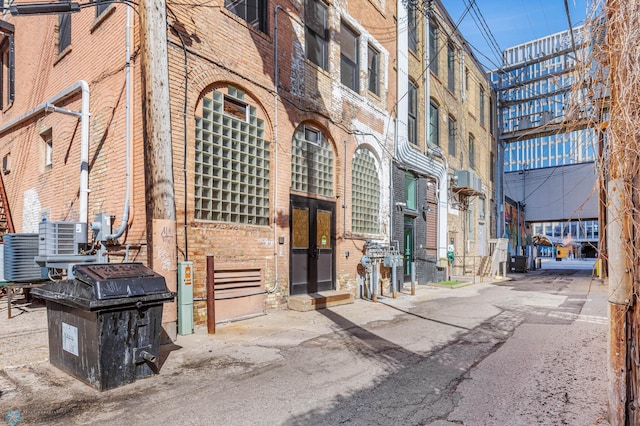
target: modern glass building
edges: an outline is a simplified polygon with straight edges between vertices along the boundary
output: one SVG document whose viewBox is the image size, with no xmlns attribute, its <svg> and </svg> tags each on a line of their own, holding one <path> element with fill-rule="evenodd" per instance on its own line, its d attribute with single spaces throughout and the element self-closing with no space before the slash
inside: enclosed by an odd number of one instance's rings
<svg viewBox="0 0 640 426">
<path fill-rule="evenodd" d="M 525 219 L 516 238 L 510 235 L 511 241 L 519 241 L 511 251 L 516 254 L 525 254 L 525 247 L 531 235 L 540 234 L 546 235 L 554 242 L 570 242 L 581 247 L 587 255 L 594 253 L 598 243 L 597 221 L 597 192 L 593 190 L 596 182 L 595 163 L 598 151 L 596 133 L 572 106 L 580 104 L 573 97 L 580 96 L 573 87 L 578 78 L 576 63 L 583 50 L 583 26 L 569 30 L 507 48 L 503 53 L 503 66 L 489 74 L 498 99 L 497 103 L 501 161 L 504 173 L 503 197 L 514 201 L 517 208 L 523 210 Z M 504 225 L 502 234 L 509 234 L 510 228 Z"/>
</svg>

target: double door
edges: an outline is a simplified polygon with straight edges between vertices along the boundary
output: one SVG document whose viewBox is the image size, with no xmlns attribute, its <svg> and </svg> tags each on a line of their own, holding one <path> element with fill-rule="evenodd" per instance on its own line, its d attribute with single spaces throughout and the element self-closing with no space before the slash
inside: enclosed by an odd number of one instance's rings
<svg viewBox="0 0 640 426">
<path fill-rule="evenodd" d="M 335 289 L 335 203 L 327 201 L 297 196 L 290 196 L 290 239 L 291 243 L 290 258 L 290 291 L 292 295 L 299 294 L 306 294 Z"/>
</svg>

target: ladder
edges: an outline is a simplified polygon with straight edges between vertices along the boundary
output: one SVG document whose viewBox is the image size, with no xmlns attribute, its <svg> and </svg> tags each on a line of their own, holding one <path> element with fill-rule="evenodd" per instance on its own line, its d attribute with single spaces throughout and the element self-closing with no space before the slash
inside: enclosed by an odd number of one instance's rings
<svg viewBox="0 0 640 426">
<path fill-rule="evenodd" d="M 15 232 L 11 215 L 9 207 L 8 199 L 5 188 L 2 176 L 3 173 L 0 173 L 0 241 L 4 235 L 8 233 L 13 233 Z"/>
</svg>

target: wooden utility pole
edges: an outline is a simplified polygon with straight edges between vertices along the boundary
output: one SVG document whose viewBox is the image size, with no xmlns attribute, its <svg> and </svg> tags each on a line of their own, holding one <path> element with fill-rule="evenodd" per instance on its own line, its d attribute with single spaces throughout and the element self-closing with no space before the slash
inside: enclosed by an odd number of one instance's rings
<svg viewBox="0 0 640 426">
<path fill-rule="evenodd" d="M 141 0 L 139 5 L 142 77 L 143 117 L 143 129 L 145 164 L 145 193 L 148 243 L 147 254 L 150 266 L 157 272 L 164 276 L 169 290 L 175 292 L 177 288 L 176 215 L 174 192 L 171 127 L 166 20 L 166 0 Z M 173 302 L 164 305 L 162 325 L 170 340 L 177 338 L 177 304 Z"/>
<path fill-rule="evenodd" d="M 638 367 L 637 352 L 638 327 L 636 298 L 634 294 L 634 279 L 637 279 L 638 265 L 636 256 L 638 240 L 634 236 L 637 219 L 638 188 L 637 169 L 638 160 L 636 136 L 637 132 L 638 112 L 635 101 L 639 95 L 636 81 L 640 72 L 636 66 L 638 40 L 636 36 L 638 0 L 624 1 L 608 0 L 605 5 L 607 29 L 604 59 L 608 62 L 608 83 L 610 91 L 610 125 L 608 129 L 607 156 L 603 161 L 609 175 L 606 235 L 607 239 L 609 283 L 609 343 L 608 350 L 609 370 L 609 423 L 613 426 L 637 425 L 635 393 Z"/>
</svg>

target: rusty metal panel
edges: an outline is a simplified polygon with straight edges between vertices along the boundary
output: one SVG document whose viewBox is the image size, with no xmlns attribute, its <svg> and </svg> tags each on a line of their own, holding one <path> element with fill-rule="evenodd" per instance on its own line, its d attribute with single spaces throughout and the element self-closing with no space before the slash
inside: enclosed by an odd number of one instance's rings
<svg viewBox="0 0 640 426">
<path fill-rule="evenodd" d="M 240 319 L 246 317 L 263 314 L 266 295 L 262 271 L 260 267 L 243 264 L 224 264 L 223 269 L 215 269 L 214 274 L 215 296 L 215 316 L 216 322 L 221 322 Z"/>
</svg>

